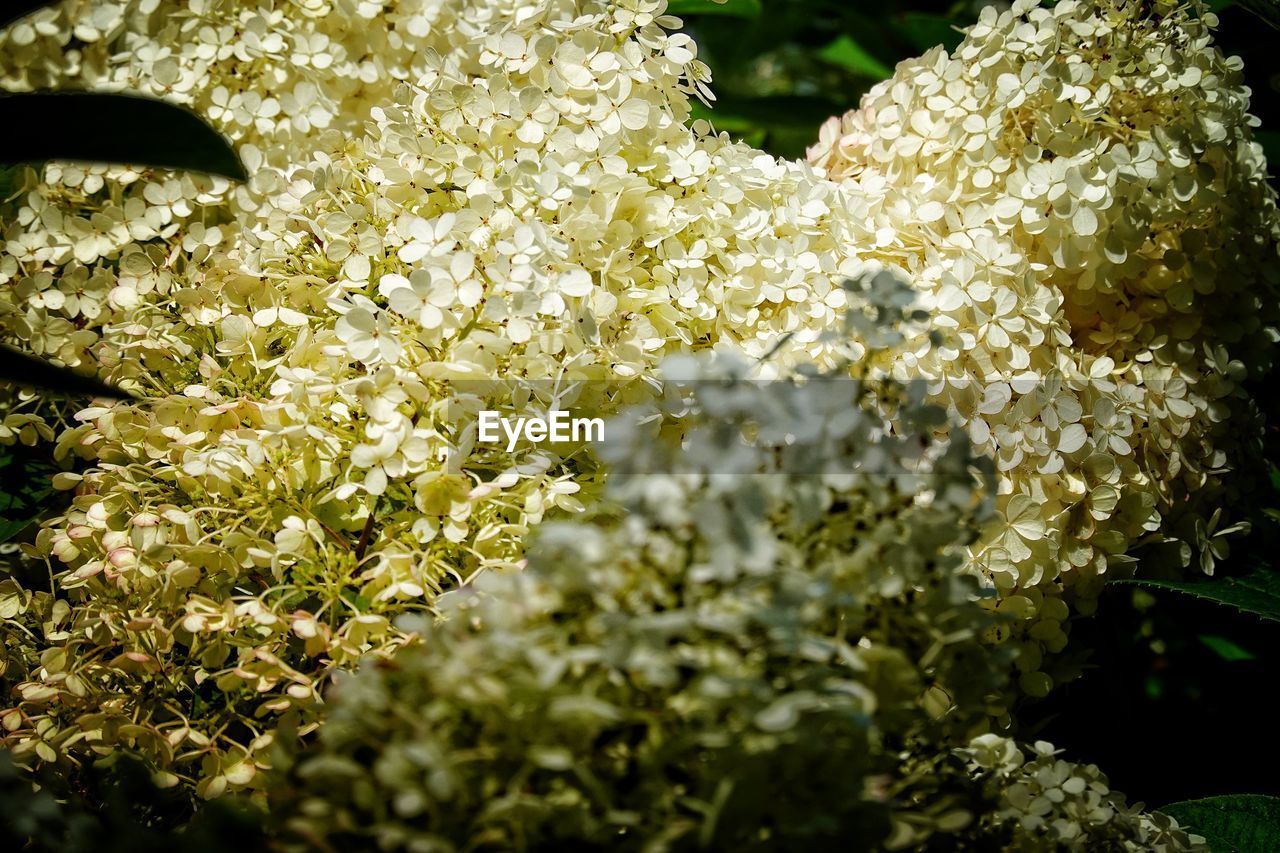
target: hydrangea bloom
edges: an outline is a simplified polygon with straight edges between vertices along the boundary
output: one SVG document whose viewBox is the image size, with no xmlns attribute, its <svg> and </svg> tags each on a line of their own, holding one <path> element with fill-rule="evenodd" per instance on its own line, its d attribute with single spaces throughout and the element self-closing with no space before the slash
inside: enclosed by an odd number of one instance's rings
<svg viewBox="0 0 1280 853">
<path fill-rule="evenodd" d="M 972 579 L 957 571 L 967 541 L 990 506 L 975 495 L 964 433 L 955 441 L 933 437 L 940 413 L 874 383 L 824 379 L 752 383 L 743 363 L 729 357 L 680 358 L 667 369 L 692 389 L 678 396 L 681 430 L 610 430 L 611 491 L 625 514 L 541 527 L 525 573 L 494 576 L 440 598 L 444 619 L 420 625 L 421 643 L 335 684 L 328 720 L 314 747 L 281 769 L 273 799 L 274 818 L 309 844 L 392 850 L 452 850 L 470 843 L 518 850 L 587 844 L 625 850 L 708 848 L 790 849 L 837 844 L 863 849 L 914 848 L 953 834 L 970 841 L 1062 842 L 1061 849 L 1203 850 L 1166 818 L 1132 813 L 1093 769 L 1052 762 L 1044 747 L 1030 763 L 1013 742 L 985 734 L 969 744 L 967 733 L 984 722 L 989 694 L 1007 675 L 1000 655 L 986 654 L 975 640 L 992 616 L 977 603 Z M 979 791 L 946 746 L 963 742 Z M 656 424 L 669 407 L 625 422 Z"/>
<path fill-rule="evenodd" d="M 987 507 L 975 493 L 963 436 L 956 443 L 929 437 L 939 414 L 907 396 L 893 425 L 876 411 L 891 389 L 847 379 L 758 382 L 738 358 L 706 355 L 673 359 L 663 372 L 683 392 L 606 430 L 604 454 L 614 465 L 608 489 L 621 514 L 539 528 L 526 572 L 487 576 L 438 600 L 443 619 L 422 623 L 420 644 L 337 683 L 316 756 L 304 756 L 272 810 L 310 839 L 384 849 L 449 849 L 477 839 L 508 850 L 583 843 L 637 850 L 699 842 L 716 848 L 880 841 L 895 818 L 903 842 L 970 821 L 961 799 L 944 795 L 911 800 L 893 745 L 947 742 L 983 725 L 989 697 L 1007 676 L 998 656 L 986 655 L 975 639 L 992 617 L 975 601 L 976 583 L 956 570 L 965 544 Z M 893 816 L 890 799 L 912 802 Z"/>
<path fill-rule="evenodd" d="M 188 248 L 152 242 L 120 258 L 119 267 L 146 279 L 158 258 L 183 257 L 181 275 L 169 275 L 129 312 L 101 326 L 112 378 L 150 397 L 142 403 L 85 408 L 59 437 L 59 452 L 88 460 L 86 473 L 58 479 L 77 493 L 71 510 L 41 530 L 32 553 L 55 562 L 58 596 L 5 583 L 5 608 L 26 617 L 5 624 L 19 704 L 0 718 L 18 755 L 75 760 L 125 747 L 144 753 L 172 781 L 198 779 L 202 795 L 254 784 L 277 719 L 294 713 L 313 724 L 317 689 L 329 671 L 402 642 L 388 616 L 430 606 L 439 589 L 480 572 L 519 564 L 523 534 L 548 513 L 579 509 L 575 489 L 593 487 L 594 467 L 573 448 L 507 458 L 457 432 L 448 382 L 527 377 L 632 389 L 578 405 L 616 409 L 663 354 L 743 337 L 759 353 L 791 329 L 812 349 L 847 300 L 839 281 L 864 267 L 840 248 L 856 242 L 841 190 L 810 171 L 686 125 L 689 98 L 707 79 L 688 38 L 662 29 L 661 3 L 520 5 L 448 3 L 452 50 L 426 55 L 420 79 L 374 109 L 365 134 L 336 136 L 223 238 Z M 494 403 L 516 392 L 499 382 L 472 401 Z"/>
<path fill-rule="evenodd" d="M 1106 850 L 1167 853 L 1183 850 L 1209 850 L 1203 839 L 1181 829 L 1175 819 L 1160 813 L 1143 813 L 1140 806 L 1129 806 L 1122 794 L 1111 790 L 1105 776 L 1093 765 L 1076 764 L 1057 757 L 1060 752 L 1042 740 L 1026 748 L 1007 738 L 989 734 L 976 737 L 961 753 L 995 805 L 979 822 L 979 834 L 999 840 L 1000 850 L 1036 852 L 1048 849 L 1077 851 Z"/>
<path fill-rule="evenodd" d="M 866 96 L 859 109 L 827 122 L 809 158 L 853 193 L 860 214 L 876 227 L 878 255 L 910 272 L 949 343 L 902 364 L 906 372 L 938 379 L 936 394 L 1001 471 L 1002 521 L 972 557 L 1003 595 L 1001 610 L 1027 618 L 1023 687 L 1038 694 L 1050 684 L 1038 667 L 1042 651 L 1063 648 L 1064 594 L 1087 610 L 1105 578 L 1137 543 L 1161 543 L 1177 565 L 1193 562 L 1210 574 L 1234 527 L 1218 521 L 1230 488 L 1220 475 L 1250 459 L 1258 434 L 1240 383 L 1270 370 L 1276 306 L 1280 223 L 1261 148 L 1253 140 L 1239 60 L 1225 58 L 1211 42 L 1215 17 L 1196 4 L 1063 1 L 1048 9 L 1020 0 L 1006 13 L 988 7 L 954 53 L 938 49 L 905 63 Z"/>
<path fill-rule="evenodd" d="M 26 760 L 79 762 L 127 748 L 142 753 L 171 782 L 192 781 L 203 796 L 256 785 L 280 720 L 317 725 L 319 690 L 330 672 L 397 648 L 408 639 L 392 618 L 407 611 L 430 612 L 441 589 L 522 564 L 524 536 L 548 515 L 578 511 L 599 485 L 596 464 L 576 446 L 500 455 L 460 428 L 454 409 L 512 402 L 526 378 L 565 384 L 585 407 L 608 411 L 646 396 L 644 377 L 670 353 L 734 345 L 753 358 L 776 350 L 772 370 L 807 360 L 829 368 L 838 357 L 827 336 L 850 301 L 840 281 L 892 264 L 929 284 L 933 266 L 894 247 L 921 240 L 910 202 L 881 203 L 867 186 L 835 184 L 805 164 L 784 163 L 688 122 L 690 95 L 704 94 L 708 73 L 659 0 L 616 2 L 442 0 L 417 6 L 335 5 L 379 24 L 342 27 L 308 7 L 187 6 L 201 21 L 237 20 L 226 37 L 173 13 L 105 27 L 103 45 L 125 44 L 69 72 L 125 82 L 138 57 L 172 57 L 196 104 L 210 110 L 217 87 L 252 87 L 255 110 L 299 76 L 316 85 L 335 132 L 314 134 L 322 120 L 239 122 L 234 109 L 220 116 L 245 145 L 290 149 L 258 184 L 233 197 L 194 178 L 125 183 L 130 176 L 70 169 L 28 186 L 7 242 L 14 278 L 10 327 L 42 353 L 89 359 L 147 400 L 85 409 L 58 438 L 60 452 L 85 459 L 84 473 L 58 479 L 76 493 L 71 510 L 45 526 L 30 553 L 53 564 L 57 595 L 0 580 L 6 667 L 19 701 L 0 715 L 7 745 Z M 1003 498 L 1008 523 L 989 548 L 1005 612 L 1029 623 L 1024 682 L 1039 686 L 1039 644 L 1060 648 L 1064 617 L 1054 568 L 1040 507 L 1053 496 L 1036 490 Z M 391 64 L 354 86 L 340 62 L 304 64 L 269 34 L 277 31 L 355 40 L 347 55 Z M 1151 519 L 1120 492 L 1121 469 L 1087 464 L 1084 524 L 1114 499 L 1139 530 Z M 999 239 L 976 239 L 969 265 L 999 274 L 1015 257 Z M 1099 381 L 1068 362 L 1062 386 L 1094 404 Z M 1079 483 L 1048 471 L 1039 483 L 1063 501 Z M 240 39 L 245 44 L 213 63 L 209 46 Z M 949 360 L 913 347 L 914 369 Z M 130 236 L 140 193 L 149 230 Z M 93 209 L 67 227 L 63 204 Z M 1091 540 L 1118 555 L 1125 543 L 1114 535 Z M 10 432 L 38 434 L 38 422 L 17 419 Z M 54 15 L 39 38 L 64 39 Z M 270 70 L 241 82 L 240 65 Z M 1058 441 L 1063 460 L 1085 452 Z M 1045 287 L 1045 314 L 1060 311 Z"/>
<path fill-rule="evenodd" d="M 325 135 L 351 133 L 361 127 L 373 105 L 391 101 L 397 85 L 425 73 L 433 56 L 484 25 L 484 17 L 458 19 L 459 5 L 421 0 L 396 3 L 298 0 L 284 3 L 223 0 L 69 0 L 36 12 L 0 32 L 0 88 L 12 91 L 48 87 L 142 92 L 193 108 L 234 142 L 253 179 L 247 186 L 233 187 L 222 178 L 115 166 L 55 163 L 15 174 L 0 208 L 5 231 L 0 243 L 0 308 L 5 338 L 66 363 L 111 367 L 122 358 L 113 328 L 129 324 L 146 305 L 160 302 L 215 248 L 223 247 L 238 229 L 228 221 L 258 207 L 282 182 L 290 167 L 307 162 Z M 59 407 L 42 400 L 42 413 L 64 417 Z"/>
</svg>

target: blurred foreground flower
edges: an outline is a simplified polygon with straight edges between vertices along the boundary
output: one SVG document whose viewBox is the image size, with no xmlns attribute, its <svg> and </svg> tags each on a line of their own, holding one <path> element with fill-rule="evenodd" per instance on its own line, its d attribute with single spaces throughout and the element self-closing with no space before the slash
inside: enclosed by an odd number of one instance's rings
<svg viewBox="0 0 1280 853">
<path fill-rule="evenodd" d="M 903 387 L 830 375 L 759 383 L 747 361 L 723 354 L 669 359 L 662 372 L 689 392 L 625 422 L 653 428 L 612 431 L 610 495 L 622 509 L 584 522 L 543 525 L 524 573 L 487 576 L 439 599 L 443 620 L 417 620 L 420 642 L 335 683 L 327 722 L 313 748 L 289 759 L 273 790 L 272 814 L 299 845 L 392 850 L 557 849 L 585 844 L 623 850 L 712 849 L 798 849 L 816 845 L 895 850 L 935 842 L 1042 840 L 1048 831 L 1068 849 L 1202 850 L 1167 818 L 1130 812 L 1094 770 L 1039 759 L 1025 764 L 1016 744 L 986 734 L 956 754 L 983 725 L 1008 672 L 1004 655 L 983 650 L 977 638 L 993 618 L 977 601 L 974 579 L 957 572 L 966 545 L 991 507 L 981 497 L 964 435 L 934 439 L 941 414 Z M 986 760 L 1002 744 L 1015 755 Z M 732 440 L 740 430 L 756 438 L 749 444 Z"/>
</svg>

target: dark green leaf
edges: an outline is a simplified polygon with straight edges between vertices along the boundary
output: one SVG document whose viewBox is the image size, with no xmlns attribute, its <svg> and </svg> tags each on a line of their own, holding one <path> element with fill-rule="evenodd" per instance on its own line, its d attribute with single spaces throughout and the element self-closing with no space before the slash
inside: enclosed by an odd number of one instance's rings
<svg viewBox="0 0 1280 853">
<path fill-rule="evenodd" d="M 346 590 L 341 593 L 341 597 L 355 610 L 360 611 L 365 611 L 372 606 L 372 601 L 367 597 L 359 594 L 351 590 Z"/>
<path fill-rule="evenodd" d="M 1259 567 L 1247 575 L 1239 577 L 1225 577 L 1191 581 L 1158 580 L 1137 578 L 1111 581 L 1116 584 L 1134 584 L 1151 588 L 1172 590 L 1254 614 L 1271 621 L 1280 621 L 1280 573 L 1265 567 Z"/>
<path fill-rule="evenodd" d="M 1263 147 L 1267 160 L 1268 170 L 1274 178 L 1280 169 L 1280 131 L 1272 130 L 1260 130 L 1254 132 L 1254 139 Z"/>
<path fill-rule="evenodd" d="M 1206 634 L 1198 636 L 1199 641 L 1225 661 L 1230 662 L 1255 660 L 1254 655 L 1236 643 L 1224 637 Z"/>
<path fill-rule="evenodd" d="M 1173 817 L 1190 831 L 1204 837 L 1213 853 L 1272 853 L 1280 848 L 1280 798 L 1261 795 L 1243 794 L 1213 797 L 1171 804 L 1159 810 Z"/>
<path fill-rule="evenodd" d="M 1280 28 L 1280 0 L 1237 0 L 1236 4 L 1246 9 L 1259 17 L 1264 21 L 1274 27 Z"/>
<path fill-rule="evenodd" d="M 65 160 L 118 163 L 206 172 L 238 180 L 247 178 L 243 167 L 233 149 L 219 134 L 186 109 L 154 99 L 128 95 L 76 92 L 0 95 L 0 125 L 9 130 L 0 137 L 0 164 Z"/>
<path fill-rule="evenodd" d="M 892 75 L 892 69 L 868 52 L 848 35 L 842 35 L 820 50 L 818 56 L 825 61 L 843 68 L 861 76 L 876 80 L 886 79 Z"/>
<path fill-rule="evenodd" d="M 771 96 L 755 98 L 722 97 L 709 109 L 696 102 L 693 107 L 693 117 L 708 119 L 719 129 L 734 132 L 745 132 L 762 128 L 785 127 L 807 127 L 811 130 L 827 118 L 843 111 L 841 107 L 824 98 L 797 96 Z"/>
<path fill-rule="evenodd" d="M 943 45 L 949 51 L 954 49 L 964 37 L 958 28 L 960 24 L 952 18 L 924 13 L 910 12 L 902 15 L 891 22 L 892 29 L 916 50 L 923 53 L 938 45 Z"/>
<path fill-rule="evenodd" d="M 33 523 L 47 507 L 54 492 L 50 477 L 59 470 L 38 450 L 19 445 L 14 447 L 0 448 L 0 544 L 9 541 Z"/>
<path fill-rule="evenodd" d="M 35 387 L 68 395 L 79 395 L 117 399 L 129 399 L 133 396 L 127 392 L 106 383 L 93 376 L 77 372 L 69 368 L 58 366 L 0 344 L 0 381 Z"/>
<path fill-rule="evenodd" d="M 723 3 L 717 3 L 710 0 L 671 0 L 668 5 L 667 13 L 675 15 L 710 14 L 726 15 L 743 18 L 758 18 L 762 11 L 761 0 L 729 0 Z"/>
<path fill-rule="evenodd" d="M 10 0 L 0 10 L 0 27 L 5 26 L 42 8 L 56 4 L 59 0 Z"/>
<path fill-rule="evenodd" d="M 22 167 L 18 166 L 0 166 L 0 200 L 7 199 L 13 191 L 14 186 L 19 175 Z"/>
<path fill-rule="evenodd" d="M 34 517 L 30 518 L 14 517 L 13 511 L 3 508 L 6 496 L 0 496 L 0 544 L 8 542 L 34 522 Z"/>
<path fill-rule="evenodd" d="M 775 96 L 756 98 L 738 98 L 726 96 L 717 101 L 709 109 L 695 102 L 692 108 L 693 118 L 709 120 L 717 131 L 726 131 L 753 146 L 762 148 L 777 156 L 793 159 L 801 157 L 814 140 L 814 128 L 831 116 L 843 112 L 846 108 L 825 98 L 796 96 Z"/>
</svg>

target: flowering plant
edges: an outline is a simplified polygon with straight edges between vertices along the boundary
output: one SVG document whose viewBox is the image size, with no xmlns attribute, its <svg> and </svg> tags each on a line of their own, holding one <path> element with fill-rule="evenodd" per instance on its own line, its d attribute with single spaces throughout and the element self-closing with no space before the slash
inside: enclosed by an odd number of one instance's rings
<svg viewBox="0 0 1280 853">
<path fill-rule="evenodd" d="M 1053 762 L 1050 746 L 1025 766 L 1017 745 L 992 735 L 978 737 L 969 753 L 994 802 L 984 823 L 974 824 L 967 777 L 947 749 L 981 728 L 1007 668 L 1001 655 L 983 654 L 975 640 L 993 617 L 976 601 L 974 579 L 957 573 L 965 544 L 991 506 L 974 490 L 975 470 L 964 433 L 934 439 L 941 413 L 907 389 L 862 378 L 852 381 L 810 372 L 805 379 L 753 382 L 751 365 L 727 354 L 669 358 L 661 368 L 664 379 L 687 391 L 614 429 L 602 453 L 614 466 L 608 493 L 619 509 L 586 522 L 547 524 L 538 531 L 527 571 L 485 577 L 440 597 L 441 619 L 416 622 L 421 640 L 389 662 L 371 662 L 337 683 L 317 748 L 293 761 L 272 808 L 301 839 L 339 846 L 374 844 L 383 849 L 453 849 L 459 839 L 510 850 L 585 843 L 632 849 L 744 846 L 773 849 L 838 842 L 895 848 L 921 845 L 934 834 L 1034 834 L 1042 824 L 1071 844 L 1114 842 L 1116 849 L 1200 849 L 1173 820 L 1131 813 L 1094 770 Z M 901 286 L 882 273 L 868 291 L 881 341 L 897 340 Z"/>
<path fill-rule="evenodd" d="M 1064 597 L 1088 613 L 1108 574 L 1125 571 L 1137 546 L 1147 545 L 1148 563 L 1163 558 L 1211 574 L 1229 535 L 1247 527 L 1218 521 L 1238 486 L 1224 472 L 1257 464 L 1260 436 L 1243 381 L 1271 370 L 1280 221 L 1260 145 L 1253 141 L 1239 64 L 1212 47 L 1213 14 L 1171 4 L 1063 2 L 1049 10 L 1024 0 L 1000 15 L 989 7 L 951 55 L 939 49 L 904 63 L 853 111 L 826 123 L 809 159 L 855 192 L 883 241 L 879 250 L 907 269 L 951 341 L 926 356 L 905 359 L 905 369 L 937 380 L 937 400 L 966 426 L 976 447 L 994 459 L 1001 474 L 1001 524 L 974 550 L 973 561 L 1002 591 L 1002 611 L 1019 616 L 1024 690 L 1042 695 L 1053 682 L 1041 666 L 1043 652 L 1060 652 L 1066 643 Z"/>
<path fill-rule="evenodd" d="M 165 94 L 209 114 L 256 174 L 246 185 L 140 169 L 52 164 L 23 172 L 6 203 L 0 298 L 5 333 L 37 353 L 92 368 L 139 399 L 79 408 L 18 392 L 4 399 L 3 441 L 53 444 L 70 504 L 51 512 L 0 577 L 4 744 L 18 761 L 64 774 L 138 755 L 162 785 L 207 798 L 243 791 L 275 796 L 278 821 L 300 837 L 432 849 L 479 839 L 504 847 L 575 842 L 789 844 L 837 837 L 909 847 L 939 836 L 978 843 L 1188 849 L 1199 844 L 1169 819 L 1129 808 L 1096 771 L 1010 739 L 1014 701 L 1051 690 L 1072 613 L 1089 612 L 1105 577 L 1129 571 L 1138 546 L 1211 570 L 1239 525 L 1220 522 L 1237 488 L 1219 474 L 1256 458 L 1258 425 L 1242 380 L 1269 369 L 1277 218 L 1236 66 L 1211 47 L 1212 16 L 1201 9 L 1104 1 L 986 12 L 957 47 L 905 63 L 854 112 L 826 124 L 807 164 L 774 158 L 692 116 L 711 97 L 707 68 L 663 0 L 436 0 L 257 3 L 92 0 L 49 10 L 7 31 L 0 76 L 13 89 L 71 80 Z M 531 388 L 550 386 L 593 413 L 648 412 L 666 431 L 633 430 L 602 453 L 573 442 L 503 451 L 458 422 L 457 413 L 545 404 Z M 659 369 L 700 379 L 686 412 L 664 408 Z M 316 742 L 312 752 L 282 754 L 283 730 Z M 754 437 L 726 460 L 724 429 Z"/>
</svg>

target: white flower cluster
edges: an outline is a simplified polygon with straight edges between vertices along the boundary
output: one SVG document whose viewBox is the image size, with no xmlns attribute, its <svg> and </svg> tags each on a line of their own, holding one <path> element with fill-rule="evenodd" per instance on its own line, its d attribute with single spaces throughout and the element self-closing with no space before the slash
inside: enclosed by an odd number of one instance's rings
<svg viewBox="0 0 1280 853">
<path fill-rule="evenodd" d="M 325 135 L 358 131 L 373 105 L 390 102 L 400 81 L 418 79 L 456 40 L 485 26 L 484 17 L 459 18 L 460 5 L 426 0 L 387 3 L 369 0 L 252 0 L 69 0 L 37 11 L 0 32 L 0 89 L 57 88 L 141 92 L 189 107 L 208 120 L 236 146 L 253 180 L 236 188 L 223 178 L 116 166 L 56 163 L 15 173 L 0 206 L 0 318 L 6 338 L 46 357 L 109 369 L 123 357 L 110 327 L 125 324 L 170 293 L 215 248 L 225 246 L 237 229 L 228 220 L 254 210 L 282 184 L 291 166 L 308 162 Z M 26 399 L 8 408 L 33 408 Z"/>
<path fill-rule="evenodd" d="M 577 385 L 597 412 L 624 404 L 664 354 L 742 338 L 759 354 L 790 330 L 811 349 L 847 302 L 841 282 L 865 267 L 842 250 L 858 242 L 843 191 L 810 170 L 687 126 L 689 95 L 704 91 L 707 74 L 687 36 L 667 32 L 662 3 L 463 3 L 449 2 L 451 50 L 425 54 L 421 78 L 375 108 L 364 134 L 336 135 L 265 202 L 242 211 L 217 248 L 147 242 L 99 269 L 147 280 L 174 257 L 182 267 L 101 328 L 111 343 L 110 376 L 148 399 L 79 411 L 57 446 L 88 461 L 87 471 L 58 478 L 77 493 L 70 511 L 41 530 L 33 554 L 53 560 L 62 597 L 5 587 L 5 607 L 27 615 L 5 626 L 20 703 L 0 718 L 17 755 L 77 760 L 127 745 L 207 795 L 256 784 L 277 718 L 297 712 L 311 725 L 318 687 L 330 670 L 401 642 L 389 616 L 430 606 L 441 586 L 520 564 L 522 537 L 548 513 L 578 510 L 577 489 L 593 485 L 596 469 L 575 447 L 502 458 L 458 430 L 453 405 L 487 408 L 516 396 L 523 378 Z"/>
<path fill-rule="evenodd" d="M 1111 789 L 1105 776 L 1093 765 L 1076 764 L 1057 757 L 1060 751 L 1042 740 L 1026 748 L 1007 738 L 989 734 L 976 737 L 962 752 L 976 778 L 984 781 L 997 806 L 982 820 L 990 832 L 1001 835 L 1001 850 L 1031 853 L 1048 849 L 1067 851 L 1115 850 L 1136 853 L 1172 853 L 1176 851 L 1209 851 L 1202 837 L 1187 833 L 1168 814 L 1142 812 L 1142 805 L 1130 806 L 1123 795 Z"/>
<path fill-rule="evenodd" d="M 972 559 L 1001 592 L 1001 610 L 1024 619 L 1023 688 L 1040 695 L 1052 682 L 1040 669 L 1041 653 L 1064 647 L 1064 595 L 1088 611 L 1108 571 L 1115 571 L 1137 543 L 1160 543 L 1181 567 L 1194 562 L 1209 573 L 1235 527 L 1218 522 L 1228 488 L 1219 475 L 1248 459 L 1257 434 L 1240 381 L 1269 371 L 1277 299 L 1279 218 L 1260 146 L 1253 141 L 1239 59 L 1225 59 L 1211 41 L 1214 16 L 1195 4 L 1066 1 L 1047 8 L 1022 0 L 1001 14 L 989 7 L 951 55 L 940 48 L 906 63 L 865 97 L 859 109 L 825 124 L 809 159 L 854 194 L 856 211 L 876 232 L 876 255 L 910 272 L 947 343 L 901 365 L 906 373 L 937 379 L 935 399 L 947 406 L 1001 471 L 1002 521 Z"/>
<path fill-rule="evenodd" d="M 310 845 L 408 850 L 455 850 L 479 838 L 497 849 L 526 850 L 587 846 L 623 850 L 683 849 L 690 844 L 719 849 L 915 846 L 974 823 L 973 800 L 931 780 L 920 793 L 902 743 L 919 749 L 930 766 L 985 725 L 989 701 L 1009 676 L 1002 655 L 986 653 L 977 637 L 993 617 L 976 601 L 977 581 L 958 572 L 965 545 L 991 507 L 976 491 L 966 440 L 932 435 L 941 413 L 898 389 L 836 376 L 758 382 L 757 366 L 725 353 L 668 358 L 660 370 L 669 396 L 608 427 L 605 454 L 613 461 L 608 491 L 614 506 L 588 521 L 548 524 L 534 534 L 527 571 L 484 578 L 440 597 L 441 620 L 420 621 L 421 641 L 384 665 L 372 663 L 335 683 L 325 724 L 313 747 L 276 774 L 273 817 Z M 896 395 L 892 421 L 880 409 Z"/>
<path fill-rule="evenodd" d="M 951 341 L 899 357 L 917 375 L 1007 375 L 1008 382 L 956 384 L 941 393 L 1004 472 L 1003 523 L 978 557 L 1004 596 L 1000 612 L 1023 619 L 1024 687 L 1048 689 L 1039 654 L 1065 642 L 1061 580 L 1084 590 L 1154 522 L 1159 495 L 1204 461 L 1174 439 L 1199 424 L 1184 399 L 1216 413 L 1238 367 L 1191 372 L 1202 338 L 1148 340 L 1150 360 L 1089 353 L 1074 345 L 1064 296 L 1042 281 L 1054 244 L 1044 241 L 1031 261 L 990 209 L 904 159 L 840 185 L 807 165 L 782 162 L 688 122 L 690 96 L 706 94 L 707 70 L 660 0 L 425 0 L 420 4 L 190 5 L 75 18 L 103 28 L 61 59 L 78 79 L 137 83 L 186 85 L 195 106 L 229 105 L 218 117 L 248 152 L 261 145 L 262 182 L 229 200 L 217 182 L 50 166 L 47 184 L 27 183 L 6 236 L 5 329 L 41 353 L 91 362 L 146 400 L 84 409 L 58 438 L 59 451 L 88 463 L 58 483 L 77 492 L 71 509 L 42 529 L 31 553 L 54 564 L 58 596 L 0 581 L 5 663 L 20 702 L 0 712 L 5 744 L 30 761 L 83 760 L 127 747 L 207 796 L 258 784 L 279 719 L 316 725 L 318 691 L 331 671 L 403 643 L 394 615 L 432 609 L 438 591 L 483 572 L 517 568 L 529 528 L 594 496 L 599 469 L 579 447 L 500 455 L 458 428 L 455 406 L 470 411 L 521 402 L 525 380 L 559 383 L 595 412 L 609 411 L 646 395 L 644 378 L 670 353 L 732 345 L 754 358 L 775 351 L 772 370 L 807 360 L 828 368 L 839 358 L 828 336 L 851 302 L 841 282 L 892 265 L 920 282 Z M 1024 26 L 1002 18 L 1018 39 L 969 38 L 979 54 L 958 64 L 935 52 L 942 88 L 962 99 L 966 67 L 1019 66 Z M 46 12 L 7 33 L 32 48 L 22 68 L 51 68 L 72 19 Z M 1263 250 L 1222 195 L 1203 228 L 1221 257 Z M 1172 31 L 1116 18 L 1118 31 L 1179 53 L 1193 20 L 1178 14 Z M 1066 31 L 1089 16 L 1069 3 L 1030 16 Z M 1171 373 L 1164 386 L 1121 380 L 1144 363 Z M 1255 149 L 1239 143 L 1252 159 L 1222 172 L 1245 184 L 1258 169 Z M 29 412 L 14 412 L 10 433 L 39 434 Z M 960 158 L 964 146 L 932 141 L 929 156 Z M 316 112 L 285 105 L 314 84 Z M 1149 205 L 1178 194 L 1153 180 Z M 1052 368 L 1063 378 L 1028 383 L 1028 372 Z M 854 327 L 875 348 L 875 327 Z"/>
<path fill-rule="evenodd" d="M 935 436 L 941 413 L 906 387 L 810 373 L 805 380 L 754 381 L 760 366 L 706 353 L 664 361 L 667 400 L 628 414 L 603 451 L 613 462 L 608 492 L 626 512 L 605 511 L 586 522 L 550 524 L 536 532 L 527 572 L 485 578 L 440 598 L 444 618 L 420 624 L 421 642 L 401 652 L 392 665 L 371 664 L 334 684 L 326 727 L 312 744 L 275 771 L 271 803 L 285 846 L 376 846 L 386 850 L 452 850 L 475 838 L 514 851 L 586 844 L 622 850 L 680 849 L 692 838 L 713 849 L 786 848 L 1205 851 L 1203 843 L 1165 816 L 1130 808 L 1094 767 L 1069 764 L 1040 742 L 1031 757 L 1007 737 L 970 734 L 984 725 L 992 695 L 1009 676 L 1002 655 L 982 648 L 978 636 L 992 617 L 975 598 L 975 579 L 957 572 L 967 542 L 993 507 L 974 488 L 973 466 L 965 435 Z M 880 330 L 897 330 L 901 306 L 890 305 Z M 863 289 L 872 300 L 893 290 Z"/>
</svg>

